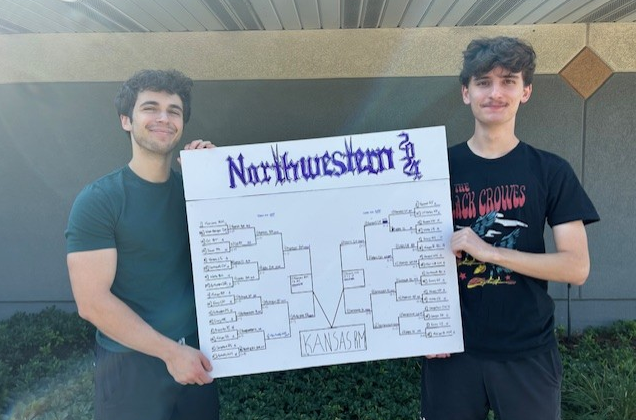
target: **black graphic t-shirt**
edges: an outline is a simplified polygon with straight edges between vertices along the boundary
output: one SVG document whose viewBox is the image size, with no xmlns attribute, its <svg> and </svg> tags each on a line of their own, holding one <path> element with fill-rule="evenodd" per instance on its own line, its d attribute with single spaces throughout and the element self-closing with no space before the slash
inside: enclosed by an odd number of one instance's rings
<svg viewBox="0 0 636 420">
<path fill-rule="evenodd" d="M 600 220 L 598 214 L 567 161 L 551 153 L 540 150 L 521 142 L 505 156 L 495 159 L 484 159 L 472 153 L 467 144 L 462 143 L 449 149 L 454 228 L 470 227 L 484 240 L 496 246 L 534 253 L 545 253 L 544 228 L 546 222 L 553 226 L 581 219 L 585 224 Z M 547 292 L 547 281 L 525 276 L 500 266 L 479 261 L 466 254 L 458 262 L 459 285 L 466 352 L 486 358 L 504 360 L 533 355 L 557 346 L 554 331 L 554 303 Z"/>
</svg>

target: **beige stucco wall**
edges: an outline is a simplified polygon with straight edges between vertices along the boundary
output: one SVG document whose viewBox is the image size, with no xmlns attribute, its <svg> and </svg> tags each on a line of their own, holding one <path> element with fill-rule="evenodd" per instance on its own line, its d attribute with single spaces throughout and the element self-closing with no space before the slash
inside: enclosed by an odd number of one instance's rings
<svg viewBox="0 0 636 420">
<path fill-rule="evenodd" d="M 539 58 L 537 74 L 557 74 L 584 46 L 589 46 L 616 72 L 636 72 L 636 24 L 623 24 L 592 24 L 475 27 L 449 28 L 276 31 L 173 33 L 161 33 L 6 35 L 0 36 L 0 83 L 86 81 L 123 81 L 139 68 L 177 68 L 197 80 L 303 79 L 423 76 L 445 76 L 458 74 L 462 51 L 472 37 L 508 35 L 526 38 L 535 48 Z"/>
</svg>

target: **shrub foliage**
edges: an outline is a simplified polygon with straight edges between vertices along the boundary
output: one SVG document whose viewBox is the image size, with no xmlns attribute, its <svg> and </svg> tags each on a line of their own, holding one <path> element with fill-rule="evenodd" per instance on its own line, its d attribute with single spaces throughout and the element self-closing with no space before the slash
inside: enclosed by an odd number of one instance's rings
<svg viewBox="0 0 636 420">
<path fill-rule="evenodd" d="M 636 420 L 636 321 L 618 321 L 610 327 L 588 329 L 581 334 L 570 338 L 562 338 L 560 347 L 564 364 L 564 376 L 562 389 L 563 411 L 563 420 Z"/>
<path fill-rule="evenodd" d="M 410 358 L 288 371 L 219 379 L 222 418 L 236 420 L 417 420 L 419 408 L 419 383 L 420 361 L 416 358 Z M 41 420 L 69 418 L 80 420 L 92 419 L 93 378 L 91 349 L 93 345 L 94 328 L 73 313 L 67 313 L 50 307 L 38 314 L 18 313 L 8 320 L 0 322 L 0 409 L 12 405 L 13 414 L 0 415 L 2 420 L 33 419 Z M 563 392 L 563 420 L 636 420 L 636 321 L 617 321 L 610 327 L 589 329 L 572 337 L 558 336 L 564 365 Z"/>
<path fill-rule="evenodd" d="M 21 312 L 15 314 L 7 320 L 0 322 L 0 408 L 6 407 L 11 396 L 41 382 L 45 378 L 58 372 L 69 359 L 85 354 L 93 342 L 94 328 L 75 313 L 70 313 L 51 307 L 37 313 L 28 314 Z"/>
</svg>

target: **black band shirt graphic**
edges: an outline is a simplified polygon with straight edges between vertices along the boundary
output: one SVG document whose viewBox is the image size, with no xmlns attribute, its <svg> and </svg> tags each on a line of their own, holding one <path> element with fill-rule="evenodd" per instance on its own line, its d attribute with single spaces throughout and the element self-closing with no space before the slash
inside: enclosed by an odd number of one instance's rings
<svg viewBox="0 0 636 420">
<path fill-rule="evenodd" d="M 506 155 L 496 159 L 485 159 L 473 154 L 465 142 L 449 149 L 452 206 L 455 229 L 469 227 L 481 238 L 494 246 L 534 253 L 545 253 L 544 230 L 546 223 L 551 226 L 578 220 L 588 223 L 598 220 L 598 215 L 569 164 L 563 159 L 553 154 L 536 149 L 522 142 Z M 507 360 L 537 354 L 555 347 L 554 326 L 554 303 L 548 292 L 548 282 L 517 273 L 505 267 L 479 261 L 465 253 L 457 262 L 457 266 L 466 352 L 485 358 Z"/>
<path fill-rule="evenodd" d="M 496 247 L 514 249 L 522 228 L 528 228 L 527 224 L 520 221 L 505 219 L 502 213 L 496 211 L 492 211 L 478 218 L 470 227 L 478 236 Z M 474 258 L 469 254 L 464 253 L 461 259 L 458 263 L 460 281 L 467 281 L 466 286 L 469 289 L 476 287 L 483 287 L 487 285 L 497 286 L 498 285 L 513 285 L 517 283 L 512 277 L 512 270 L 496 265 L 479 261 Z M 455 225 L 456 229 L 466 227 Z M 466 266 L 467 270 L 463 269 Z"/>
</svg>

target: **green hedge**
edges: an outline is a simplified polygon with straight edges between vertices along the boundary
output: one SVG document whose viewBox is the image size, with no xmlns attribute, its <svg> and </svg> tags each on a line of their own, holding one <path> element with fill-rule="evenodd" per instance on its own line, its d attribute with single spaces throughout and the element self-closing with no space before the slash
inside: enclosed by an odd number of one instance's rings
<svg viewBox="0 0 636 420">
<path fill-rule="evenodd" d="M 221 406 L 224 419 L 258 420 L 275 419 L 303 420 L 388 419 L 393 420 L 404 419 L 415 420 L 419 418 L 419 392 L 420 370 L 419 359 L 401 359 L 395 360 L 350 364 L 230 378 L 218 379 L 221 395 Z"/>
<path fill-rule="evenodd" d="M 0 322 L 0 409 L 5 408 L 12 396 L 42 382 L 43 379 L 60 371 L 67 361 L 86 353 L 94 341 L 94 328 L 75 313 L 70 313 L 51 307 L 37 313 L 28 314 L 21 312 L 15 314 L 7 320 Z"/>
<path fill-rule="evenodd" d="M 411 358 L 288 371 L 219 379 L 223 420 L 417 420 L 419 409 L 419 382 L 420 360 Z M 29 419 L 34 420 L 63 419 L 91 420 L 92 416 L 92 395 L 93 391 L 92 352 L 94 329 L 75 314 L 50 308 L 38 314 L 17 314 L 8 320 L 0 322 L 0 406 L 13 409 L 11 414 L 0 415 L 1 420 Z M 558 335 L 565 370 L 563 384 L 563 420 L 636 420 L 636 321 L 620 321 L 607 328 L 591 328 L 570 338 Z"/>
<path fill-rule="evenodd" d="M 587 329 L 582 333 L 571 338 L 561 337 L 560 344 L 564 367 L 564 375 L 562 391 L 563 420 L 636 420 L 636 321 L 619 321 L 608 327 Z"/>
</svg>

